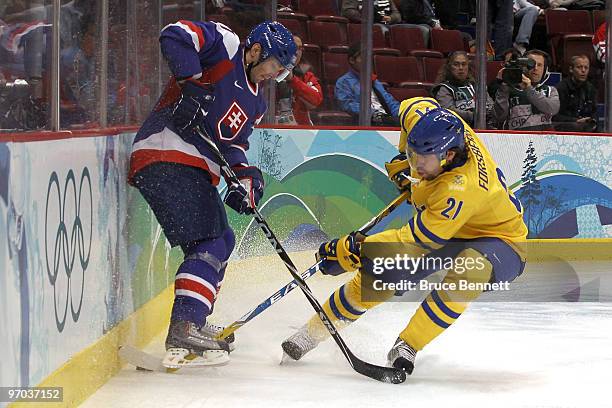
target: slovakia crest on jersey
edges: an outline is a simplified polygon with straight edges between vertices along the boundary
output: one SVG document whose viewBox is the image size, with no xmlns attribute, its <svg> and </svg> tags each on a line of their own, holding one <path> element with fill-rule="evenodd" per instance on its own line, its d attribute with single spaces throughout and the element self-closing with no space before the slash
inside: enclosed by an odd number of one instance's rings
<svg viewBox="0 0 612 408">
<path fill-rule="evenodd" d="M 234 101 L 227 112 L 220 120 L 218 124 L 219 137 L 224 140 L 230 140 L 234 139 L 244 126 L 248 119 L 246 114 L 236 101 Z"/>
</svg>

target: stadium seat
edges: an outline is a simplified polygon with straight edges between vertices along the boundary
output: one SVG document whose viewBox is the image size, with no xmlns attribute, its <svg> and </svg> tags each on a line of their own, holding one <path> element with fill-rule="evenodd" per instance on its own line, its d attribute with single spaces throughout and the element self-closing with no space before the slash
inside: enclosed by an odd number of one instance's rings
<svg viewBox="0 0 612 408">
<path fill-rule="evenodd" d="M 594 10 L 592 13 L 593 28 L 593 32 L 596 32 L 600 25 L 604 23 L 606 19 L 606 11 L 604 10 Z"/>
<path fill-rule="evenodd" d="M 290 19 L 284 18 L 280 18 L 279 16 L 278 21 L 286 27 L 291 33 L 300 37 L 303 42 L 309 41 L 308 33 L 306 26 L 306 21 L 301 21 L 297 19 L 289 18 Z"/>
<path fill-rule="evenodd" d="M 559 35 L 579 33 L 589 34 L 593 34 L 593 28 L 590 13 L 585 10 L 570 10 L 566 11 L 560 10 L 546 10 L 545 14 L 545 18 L 547 33 L 549 37 Z"/>
<path fill-rule="evenodd" d="M 497 76 L 499 70 L 503 67 L 504 63 L 503 61 L 487 61 L 487 75 L 486 82 L 487 84 L 494 80 Z"/>
<path fill-rule="evenodd" d="M 416 58 L 411 56 L 399 57 L 380 55 L 376 55 L 374 58 L 374 68 L 379 80 L 393 84 L 398 84 L 405 81 L 422 81 L 421 73 L 418 66 L 418 62 Z"/>
<path fill-rule="evenodd" d="M 553 68 L 560 68 L 564 59 L 563 50 L 564 46 L 565 36 L 571 34 L 593 34 L 592 20 L 589 12 L 585 10 L 570 10 L 566 11 L 560 10 L 546 10 L 545 16 L 546 28 L 550 42 L 552 62 Z"/>
<path fill-rule="evenodd" d="M 312 66 L 312 70 L 318 78 L 322 78 L 321 52 L 321 50 L 318 45 L 306 43 L 307 44 L 303 44 L 303 49 L 302 60 L 307 62 Z"/>
<path fill-rule="evenodd" d="M 578 55 L 586 55 L 589 59 L 592 67 L 596 60 L 593 46 L 592 45 L 592 35 L 584 34 L 572 34 L 564 36 L 562 54 L 564 57 L 562 64 L 562 71 L 565 76 L 569 73 L 569 67 L 572 57 Z"/>
<path fill-rule="evenodd" d="M 318 21 L 307 21 L 310 42 L 319 45 L 322 49 L 326 49 L 329 46 L 337 45 L 346 46 L 347 42 L 346 25 L 337 23 Z"/>
<path fill-rule="evenodd" d="M 299 12 L 304 13 L 311 16 L 328 15 L 339 15 L 338 10 L 338 5 L 336 0 L 299 0 Z"/>
<path fill-rule="evenodd" d="M 442 66 L 446 63 L 446 59 L 434 58 L 429 58 L 425 57 L 422 62 L 423 66 L 424 78 L 426 82 L 430 82 L 435 83 L 439 71 Z"/>
<path fill-rule="evenodd" d="M 386 38 L 380 26 L 373 26 L 372 40 L 373 48 L 388 48 L 389 46 L 387 43 Z M 361 24 L 349 23 L 347 27 L 348 37 L 348 43 L 351 44 L 361 42 Z"/>
<path fill-rule="evenodd" d="M 430 96 L 429 91 L 425 88 L 417 88 L 391 87 L 387 89 L 390 94 L 399 102 L 403 101 L 403 100 L 415 97 L 426 97 Z"/>
<path fill-rule="evenodd" d="M 393 48 L 399 49 L 403 55 L 409 55 L 409 52 L 415 50 L 426 50 L 427 46 L 424 42 L 421 32 L 418 28 L 412 27 L 391 25 L 389 34 L 390 36 L 390 46 Z"/>
<path fill-rule="evenodd" d="M 335 84 L 336 80 L 347 72 L 349 68 L 348 59 L 346 54 L 333 53 L 323 52 L 322 56 L 323 72 L 323 80 L 328 84 Z"/>
<path fill-rule="evenodd" d="M 330 126 L 351 126 L 356 125 L 355 120 L 351 115 L 345 112 L 339 111 L 320 111 L 318 112 L 312 112 L 311 117 L 315 125 Z"/>
<path fill-rule="evenodd" d="M 419 89 L 424 89 L 428 91 L 429 92 L 435 85 L 435 84 L 431 82 L 411 81 L 404 81 L 399 83 L 396 87 L 400 88 Z"/>
<path fill-rule="evenodd" d="M 431 48 L 435 50 L 439 51 L 446 55 L 459 50 L 465 50 L 463 39 L 460 31 L 456 30 L 431 30 Z"/>
<path fill-rule="evenodd" d="M 345 17 L 341 16 L 329 15 L 321 15 L 317 16 L 314 16 L 313 19 L 315 21 L 321 21 L 345 24 L 345 25 L 349 23 L 349 20 Z"/>
</svg>

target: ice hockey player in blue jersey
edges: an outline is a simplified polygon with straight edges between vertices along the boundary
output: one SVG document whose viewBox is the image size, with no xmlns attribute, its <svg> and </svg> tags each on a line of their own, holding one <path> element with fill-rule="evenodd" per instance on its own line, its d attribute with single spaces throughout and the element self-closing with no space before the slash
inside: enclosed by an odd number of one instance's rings
<svg viewBox="0 0 612 408">
<path fill-rule="evenodd" d="M 209 365 L 225 363 L 229 358 L 229 341 L 215 339 L 218 329 L 207 323 L 223 279 L 227 261 L 235 245 L 234 234 L 228 223 L 223 202 L 240 214 L 249 214 L 263 194 L 264 182 L 260 170 L 248 163 L 245 152 L 249 147 L 248 139 L 254 126 L 262 119 L 266 108 L 260 83 L 268 79 L 282 80 L 294 67 L 297 49 L 291 33 L 279 22 L 264 22 L 254 28 L 242 47 L 237 35 L 224 25 L 216 22 L 195 22 L 183 20 L 167 25 L 161 32 L 160 47 L 173 75 L 156 105 L 136 135 L 132 148 L 129 182 L 139 190 L 153 211 L 171 245 L 182 247 L 184 260 L 178 269 L 175 279 L 175 297 L 166 344 L 167 352 L 162 364 L 175 368 L 187 365 Z M 242 184 L 230 184 L 222 201 L 217 189 L 220 179 L 220 167 L 204 141 L 195 130 L 199 126 L 216 144 L 240 179 Z"/>
</svg>

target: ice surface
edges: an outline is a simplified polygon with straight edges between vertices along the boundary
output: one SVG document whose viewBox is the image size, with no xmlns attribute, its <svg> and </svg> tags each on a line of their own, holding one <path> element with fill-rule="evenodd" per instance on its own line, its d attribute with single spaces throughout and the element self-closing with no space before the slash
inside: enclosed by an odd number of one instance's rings
<svg viewBox="0 0 612 408">
<path fill-rule="evenodd" d="M 457 407 L 612 407 L 612 303 L 474 303 L 455 324 L 417 355 L 415 371 L 403 385 L 383 384 L 354 373 L 332 340 L 322 344 L 301 361 L 280 365 L 282 352 L 279 344 L 311 315 L 313 309 L 297 289 L 237 332 L 237 350 L 231 354 L 231 362 L 224 367 L 182 370 L 174 374 L 140 372 L 129 365 L 84 403 L 84 407 L 216 407 L 257 406 L 290 408 L 311 406 L 358 407 L 400 407 L 415 408 L 440 406 Z M 216 310 L 216 323 L 232 322 L 289 280 L 289 275 L 274 257 L 246 262 L 235 262 L 231 268 Z M 392 302 L 372 310 L 356 323 L 341 332 L 354 353 L 369 362 L 384 364 L 387 352 L 419 303 L 402 303 Z M 321 302 L 348 277 L 329 278 L 316 275 L 308 281 Z M 148 345 L 147 351 L 163 355 L 163 335 Z M 301 269 L 310 265 L 311 255 L 299 254 L 294 256 Z"/>
</svg>

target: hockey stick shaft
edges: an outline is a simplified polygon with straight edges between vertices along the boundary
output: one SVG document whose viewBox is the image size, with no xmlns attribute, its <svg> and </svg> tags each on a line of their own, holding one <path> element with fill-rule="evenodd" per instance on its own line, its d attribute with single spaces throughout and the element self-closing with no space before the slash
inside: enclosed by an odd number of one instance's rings
<svg viewBox="0 0 612 408">
<path fill-rule="evenodd" d="M 297 282 L 293 280 L 281 288 L 262 302 L 256 307 L 245 314 L 237 320 L 226 327 L 216 338 L 222 339 L 228 336 L 270 307 L 272 305 L 292 291 L 297 286 Z M 409 198 L 409 192 L 403 192 L 375 216 L 358 230 L 361 234 L 365 235 L 375 226 L 392 212 L 403 202 Z M 306 280 L 319 271 L 320 260 L 301 274 L 302 279 Z"/>
<path fill-rule="evenodd" d="M 300 288 L 311 305 L 315 310 L 336 343 L 353 369 L 363 375 L 382 381 L 396 383 L 404 382 L 406 378 L 406 373 L 402 370 L 387 367 L 377 366 L 367 363 L 357 358 L 350 350 L 342 338 L 316 298 L 304 280 L 299 274 L 295 265 L 269 226 L 256 207 L 252 209 L 254 218 Z M 196 131 L 204 140 L 210 148 L 211 152 L 217 156 L 223 174 L 227 181 L 233 183 L 241 183 L 214 142 L 204 134 L 202 129 L 196 126 Z"/>
</svg>

